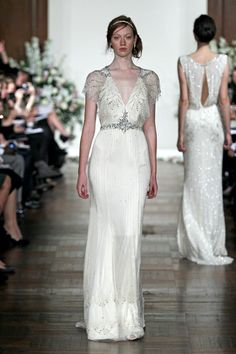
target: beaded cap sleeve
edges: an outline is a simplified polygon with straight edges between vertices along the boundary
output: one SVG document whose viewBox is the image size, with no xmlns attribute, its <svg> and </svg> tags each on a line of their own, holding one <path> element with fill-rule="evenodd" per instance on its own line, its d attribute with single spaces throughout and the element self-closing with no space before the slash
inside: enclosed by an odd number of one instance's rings
<svg viewBox="0 0 236 354">
<path fill-rule="evenodd" d="M 98 101 L 101 90 L 105 83 L 106 78 L 101 70 L 96 70 L 92 72 L 87 76 L 85 84 L 83 89 L 83 93 L 86 94 L 87 98 L 92 99 L 96 102 Z"/>
<path fill-rule="evenodd" d="M 155 104 L 156 100 L 158 100 L 161 94 L 160 83 L 158 75 L 153 71 L 142 69 L 142 75 L 145 85 L 147 88 L 148 93 L 148 97 L 149 105 L 151 105 Z"/>
</svg>

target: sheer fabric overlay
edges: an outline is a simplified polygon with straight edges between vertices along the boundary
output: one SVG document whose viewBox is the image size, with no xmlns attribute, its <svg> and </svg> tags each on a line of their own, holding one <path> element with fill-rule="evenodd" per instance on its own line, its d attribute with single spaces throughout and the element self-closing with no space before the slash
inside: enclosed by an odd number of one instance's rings
<svg viewBox="0 0 236 354">
<path fill-rule="evenodd" d="M 186 151 L 184 154 L 184 164 L 185 174 L 184 179 L 183 198 L 180 213 L 177 235 L 179 249 L 181 256 L 199 264 L 222 265 L 231 263 L 233 259 L 227 256 L 227 252 L 225 246 L 225 226 L 222 195 L 222 161 L 224 134 L 221 117 L 217 106 L 221 80 L 227 61 L 227 55 L 217 55 L 214 59 L 204 65 L 195 62 L 188 56 L 181 57 L 180 62 L 186 76 L 189 92 L 189 108 L 186 115 L 185 126 L 185 141 Z M 202 89 L 204 82 L 204 78 L 207 78 L 208 96 L 204 104 L 201 103 Z"/>
<path fill-rule="evenodd" d="M 135 86 L 132 89 L 128 102 L 124 104 L 122 97 L 110 73 L 109 68 L 105 67 L 104 69 L 95 71 L 89 74 L 86 81 L 84 91 L 88 98 L 94 100 L 97 104 L 101 128 L 95 139 L 88 169 L 90 188 L 90 217 L 84 269 L 84 323 L 78 323 L 77 327 L 85 326 L 89 340 L 112 340 L 116 341 L 140 338 L 144 333 L 143 329 L 144 325 L 143 299 L 140 281 L 140 253 L 142 229 L 143 211 L 150 178 L 150 167 L 147 142 L 142 129 L 145 121 L 149 117 L 150 105 L 154 104 L 160 93 L 159 81 L 157 75 L 151 71 L 140 69 Z"/>
</svg>

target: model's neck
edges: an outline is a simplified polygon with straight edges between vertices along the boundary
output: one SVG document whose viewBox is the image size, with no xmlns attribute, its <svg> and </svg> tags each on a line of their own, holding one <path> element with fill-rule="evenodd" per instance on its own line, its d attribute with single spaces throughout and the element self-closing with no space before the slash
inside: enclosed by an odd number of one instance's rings
<svg viewBox="0 0 236 354">
<path fill-rule="evenodd" d="M 206 51 L 210 51 L 210 48 L 208 43 L 206 43 L 198 42 L 197 45 L 197 50 Z"/>
<path fill-rule="evenodd" d="M 132 56 L 123 58 L 116 55 L 113 61 L 110 65 L 111 68 L 114 69 L 120 70 L 124 70 L 124 71 L 132 68 L 136 66 L 135 65 L 132 60 Z"/>
</svg>

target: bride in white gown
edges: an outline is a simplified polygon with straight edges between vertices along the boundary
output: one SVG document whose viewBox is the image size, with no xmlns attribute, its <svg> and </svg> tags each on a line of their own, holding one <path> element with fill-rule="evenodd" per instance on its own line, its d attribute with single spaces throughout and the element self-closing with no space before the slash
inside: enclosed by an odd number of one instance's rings
<svg viewBox="0 0 236 354">
<path fill-rule="evenodd" d="M 177 144 L 179 151 L 184 152 L 184 166 L 185 170 L 183 196 L 177 233 L 178 246 L 181 256 L 199 264 L 222 265 L 231 263 L 233 259 L 227 256 L 225 245 L 225 226 L 222 195 L 222 164 L 223 144 L 225 149 L 229 148 L 231 141 L 229 118 L 228 80 L 229 68 L 227 56 L 222 54 L 217 55 L 211 51 L 208 44 L 213 39 L 216 29 L 213 19 L 206 15 L 202 15 L 194 22 L 194 32 L 198 45 L 196 52 L 179 58 L 178 69 L 181 94 L 179 108 L 179 135 Z M 222 113 L 224 130 L 221 118 Z M 219 106 L 221 110 L 220 115 Z"/>
<path fill-rule="evenodd" d="M 142 49 L 142 43 L 135 26 L 129 17 L 121 16 L 112 20 L 108 26 L 107 37 L 108 47 L 114 51 L 114 60 L 110 65 L 100 70 L 96 70 L 88 75 L 85 86 L 86 99 L 85 114 L 85 121 L 81 139 L 79 169 L 77 188 L 80 197 L 87 198 L 89 193 L 91 202 L 89 228 L 85 257 L 84 274 L 84 325 L 90 340 L 133 340 L 144 336 L 144 327 L 143 298 L 140 283 L 140 249 L 142 230 L 143 209 L 146 197 L 151 198 L 155 197 L 157 193 L 156 170 L 156 140 L 155 117 L 155 102 L 160 92 L 158 76 L 152 71 L 143 69 L 134 65 L 131 57 L 140 57 Z M 101 125 L 101 129 L 95 140 L 88 166 L 89 184 L 87 180 L 86 168 L 89 152 L 94 134 L 97 108 Z M 83 325 L 78 322 L 77 327 Z"/>
</svg>

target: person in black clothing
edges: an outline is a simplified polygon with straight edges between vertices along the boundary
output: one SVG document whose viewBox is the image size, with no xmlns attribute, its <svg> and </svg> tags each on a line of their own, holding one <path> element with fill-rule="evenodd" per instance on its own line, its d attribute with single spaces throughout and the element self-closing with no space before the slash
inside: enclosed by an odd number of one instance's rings
<svg viewBox="0 0 236 354">
<path fill-rule="evenodd" d="M 58 173 L 50 168 L 47 164 L 47 155 L 48 151 L 44 148 L 48 146 L 48 137 L 45 131 L 42 129 L 40 133 L 34 134 L 28 134 L 27 125 L 33 118 L 32 115 L 32 110 L 35 98 L 35 90 L 33 86 L 29 81 L 27 84 L 27 90 L 20 88 L 16 90 L 15 84 L 10 93 L 7 87 L 13 83 L 9 82 L 5 88 L 2 84 L 1 93 L 1 97 L 5 102 L 6 109 L 4 111 L 2 115 L 0 130 L 6 141 L 13 139 L 26 138 L 30 146 L 30 152 L 34 166 L 38 169 L 38 173 L 40 178 L 58 177 Z M 17 153 L 21 154 L 21 150 L 19 148 Z M 9 96 L 14 92 L 14 97 Z M 23 121 L 23 124 L 17 124 Z M 23 155 L 25 158 L 25 153 Z M 6 77 L 5 80 L 7 82 Z"/>
<path fill-rule="evenodd" d="M 35 128 L 41 128 L 41 132 L 36 134 L 32 129 L 30 134 L 27 133 L 28 142 L 31 148 L 33 164 L 38 171 L 38 178 L 56 178 L 62 176 L 61 172 L 54 169 L 60 168 L 65 161 L 66 152 L 62 149 L 60 149 L 54 138 L 54 130 L 58 130 L 61 134 L 61 139 L 65 141 L 74 137 L 63 127 L 63 126 L 53 109 L 51 108 L 47 115 L 43 118 L 37 119 L 37 116 L 41 114 L 40 106 L 35 106 L 33 110 L 27 108 L 27 106 L 32 107 L 33 97 L 31 101 L 32 90 L 33 86 L 30 82 L 32 78 L 27 72 L 21 69 L 17 70 L 10 68 L 8 64 L 9 60 L 5 48 L 4 42 L 0 40 L 0 52 L 2 60 L 2 69 L 5 70 L 5 74 L 15 75 L 15 95 L 16 101 L 14 107 L 18 116 L 25 116 L 26 122 Z M 28 95 L 28 101 L 26 104 L 25 99 Z M 26 86 L 28 90 L 24 90 Z M 37 95 L 35 91 L 33 95 Z M 53 170 L 50 166 L 54 166 Z M 10 93 L 12 96 L 13 92 Z"/>
<path fill-rule="evenodd" d="M 234 127 L 234 122 L 236 119 L 236 67 L 234 67 L 232 74 L 231 81 L 229 84 L 229 94 L 231 106 L 230 107 L 231 128 L 232 140 L 233 142 L 229 150 L 224 152 L 223 165 L 223 195 L 233 201 L 236 208 L 236 130 Z"/>
<path fill-rule="evenodd" d="M 231 105 L 236 105 L 236 67 L 234 67 L 232 74 L 232 79 L 229 85 L 230 93 Z"/>
<path fill-rule="evenodd" d="M 17 245 L 24 246 L 30 242 L 23 238 L 22 234 L 17 221 L 16 212 L 16 190 L 22 186 L 22 178 L 18 175 L 10 168 L 0 164 L 0 175 L 4 175 L 10 177 L 11 182 L 11 186 L 8 194 L 6 198 L 0 204 L 0 216 L 3 212 L 3 223 L 1 219 L 0 226 L 0 235 L 1 235 L 0 239 L 4 238 L 6 240 L 12 244 Z"/>
<path fill-rule="evenodd" d="M 5 174 L 0 172 L 0 214 L 1 214 L 7 202 L 8 197 L 11 190 L 12 185 L 11 178 Z M 7 267 L 5 263 L 1 258 L 0 261 L 0 284 L 4 283 L 7 280 L 8 276 L 7 278 L 8 273 L 14 273 L 14 269 L 11 267 Z M 3 225 L 0 224 L 1 235 L 0 246 L 0 251 L 2 251 L 1 248 L 2 246 L 4 251 L 5 248 L 3 246 L 5 242 L 6 241 L 2 239 L 2 235 L 6 234 L 5 228 L 4 230 Z"/>
<path fill-rule="evenodd" d="M 10 247 L 15 246 L 25 246 L 29 244 L 29 240 L 23 238 L 22 234 L 17 221 L 16 214 L 16 191 L 22 184 L 22 179 L 12 170 L 3 166 L 0 163 L 0 215 L 3 214 L 3 219 L 0 219 L 0 251 L 1 253 Z M 14 273 L 14 268 L 6 266 L 5 262 L 0 259 L 0 283 L 1 283 L 7 280 L 7 274 Z"/>
<path fill-rule="evenodd" d="M 0 40 L 0 74 L 2 74 L 8 76 L 13 76 L 17 75 L 18 69 L 16 68 L 11 68 L 9 64 L 9 61 L 5 47 L 5 42 L 2 40 Z"/>
</svg>

